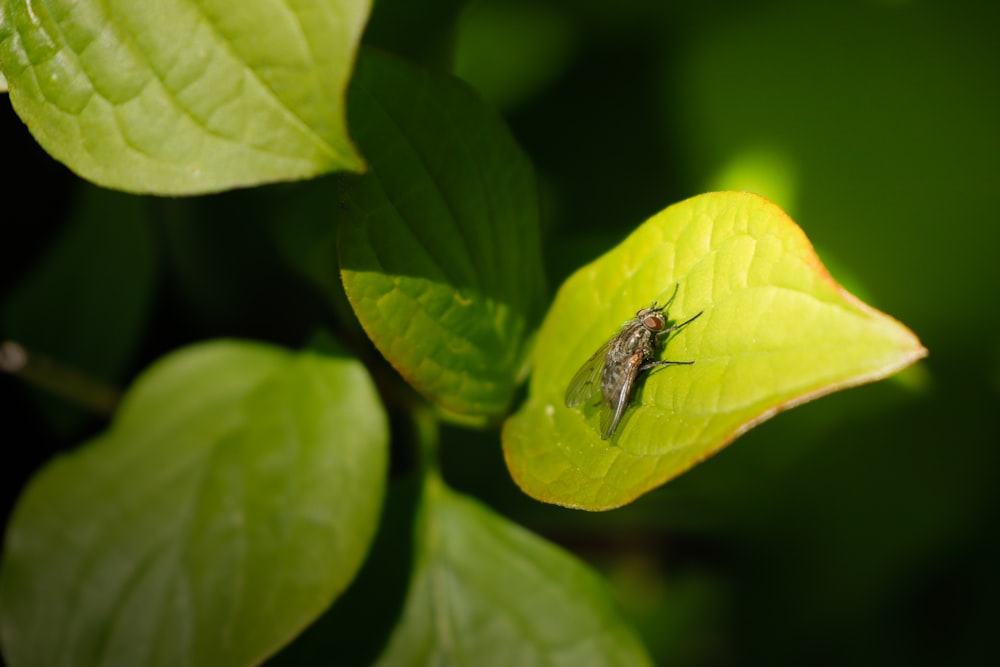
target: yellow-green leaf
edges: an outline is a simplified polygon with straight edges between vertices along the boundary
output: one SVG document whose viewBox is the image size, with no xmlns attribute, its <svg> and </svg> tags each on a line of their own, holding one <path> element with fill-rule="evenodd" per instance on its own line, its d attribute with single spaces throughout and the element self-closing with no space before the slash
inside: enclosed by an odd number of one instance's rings
<svg viewBox="0 0 1000 667">
<path fill-rule="evenodd" d="M 144 193 L 191 194 L 271 181 L 304 178 L 335 170 L 362 170 L 363 163 L 347 135 L 345 94 L 370 1 L 308 0 L 280 3 L 263 0 L 178 0 L 97 2 L 93 0 L 32 2 L 12 0 L 0 12 L 0 69 L 6 77 L 15 110 L 44 149 L 81 176 L 105 187 Z"/>
<path fill-rule="evenodd" d="M 927 354 L 914 334 L 900 323 L 856 299 L 837 284 L 822 265 L 801 229 L 774 204 L 748 193 L 713 193 L 686 200 L 654 216 L 614 249 L 570 277 L 561 288 L 538 337 L 529 397 L 520 411 L 504 425 L 505 457 L 514 480 L 530 495 L 544 501 L 593 511 L 624 505 L 712 455 L 748 429 L 784 409 L 834 391 L 888 376 Z M 567 409 L 563 396 L 577 369 L 639 309 L 668 299 L 677 284 L 680 290 L 668 314 L 677 323 L 704 310 L 704 314 L 670 339 L 659 359 L 695 361 L 694 365 L 665 367 L 646 373 L 618 430 L 609 441 L 599 438 L 599 408 L 589 404 Z"/>
</svg>

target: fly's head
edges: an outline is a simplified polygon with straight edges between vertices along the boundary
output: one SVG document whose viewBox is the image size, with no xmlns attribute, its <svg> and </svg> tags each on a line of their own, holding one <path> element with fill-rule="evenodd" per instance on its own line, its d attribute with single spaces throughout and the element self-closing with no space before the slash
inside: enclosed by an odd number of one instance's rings
<svg viewBox="0 0 1000 667">
<path fill-rule="evenodd" d="M 636 319 L 645 329 L 651 333 L 656 334 L 661 332 L 667 328 L 667 319 L 663 311 L 666 306 L 658 308 L 655 301 L 651 307 L 643 309 L 637 312 Z"/>
</svg>

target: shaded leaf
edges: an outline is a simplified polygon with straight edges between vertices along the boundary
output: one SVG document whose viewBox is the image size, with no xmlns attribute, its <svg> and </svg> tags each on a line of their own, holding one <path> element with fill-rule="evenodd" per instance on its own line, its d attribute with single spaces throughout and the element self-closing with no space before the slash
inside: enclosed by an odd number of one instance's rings
<svg viewBox="0 0 1000 667">
<path fill-rule="evenodd" d="M 505 455 L 514 480 L 530 495 L 548 502 L 592 510 L 615 508 L 660 485 L 724 447 L 745 430 L 780 411 L 830 392 L 889 376 L 927 353 L 909 329 L 847 294 L 826 272 L 801 230 L 777 207 L 760 197 L 744 193 L 717 193 L 691 198 L 654 216 L 614 249 L 570 277 L 562 287 L 538 337 L 529 400 L 503 429 Z M 635 312 L 654 301 L 665 302 L 679 282 L 679 293 L 668 315 L 679 322 L 704 310 L 704 314 L 670 341 L 660 359 L 696 361 L 692 366 L 670 366 L 648 373 L 612 440 L 602 441 L 598 432 L 599 410 L 589 405 L 569 410 L 563 400 L 567 385 L 582 363 Z"/>
<path fill-rule="evenodd" d="M 467 3 L 466 0 L 424 0 L 417 2 L 410 0 L 378 0 L 373 7 L 370 21 L 364 33 L 364 45 L 401 56 L 410 62 L 433 67 L 447 67 L 453 56 L 453 45 L 456 17 Z"/>
<path fill-rule="evenodd" d="M 185 349 L 156 364 L 129 392 L 111 429 L 75 452 L 54 461 L 33 480 L 18 503 L 8 529 L 0 579 L 0 623 L 6 659 L 12 664 L 78 665 L 254 665 L 286 643 L 332 602 L 354 576 L 374 534 L 384 487 L 388 425 L 365 369 L 349 358 L 305 353 L 294 355 L 269 346 L 219 341 Z"/>
<path fill-rule="evenodd" d="M 428 479 L 416 529 L 417 562 L 403 616 L 378 664 L 387 667 L 436 665 L 521 666 L 649 665 L 650 661 L 632 630 L 620 620 L 604 581 L 571 555 L 444 486 L 437 477 Z"/>
<path fill-rule="evenodd" d="M 540 314 L 545 294 L 540 254 L 537 190 L 531 166 L 496 114 L 453 77 L 431 74 L 375 51 L 364 51 L 351 92 L 351 124 L 372 171 L 364 177 L 344 178 L 345 217 L 338 240 L 344 288 L 363 327 L 382 353 L 417 390 L 444 411 L 477 421 L 504 414 L 523 370 L 526 342 Z"/>
<path fill-rule="evenodd" d="M 0 17 L 0 67 L 6 75 L 13 107 L 45 150 L 86 179 L 115 189 L 166 194 L 197 193 L 271 181 L 303 178 L 334 170 L 360 170 L 363 165 L 346 132 L 344 99 L 354 56 L 370 3 L 345 0 L 297 0 L 293 2 L 204 0 L 194 3 L 166 0 L 156 3 L 120 1 L 108 4 L 94 1 L 30 3 L 11 0 Z"/>
</svg>

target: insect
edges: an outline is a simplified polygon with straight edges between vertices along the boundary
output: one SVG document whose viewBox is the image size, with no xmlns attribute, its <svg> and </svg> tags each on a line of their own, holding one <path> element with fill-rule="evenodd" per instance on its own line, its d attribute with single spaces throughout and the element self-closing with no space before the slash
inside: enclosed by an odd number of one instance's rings
<svg viewBox="0 0 1000 667">
<path fill-rule="evenodd" d="M 672 365 L 691 365 L 694 361 L 670 361 L 654 359 L 661 337 L 681 330 L 700 316 L 704 311 L 698 313 L 680 324 L 670 326 L 666 311 L 672 303 L 678 291 L 676 286 L 674 293 L 664 305 L 658 307 L 655 301 L 650 307 L 639 310 L 634 318 L 625 323 L 618 332 L 598 349 L 578 371 L 568 386 L 565 396 L 565 405 L 570 408 L 579 406 L 600 389 L 602 400 L 594 405 L 602 405 L 600 424 L 602 439 L 607 440 L 613 435 L 630 403 L 640 374 L 653 368 Z"/>
</svg>

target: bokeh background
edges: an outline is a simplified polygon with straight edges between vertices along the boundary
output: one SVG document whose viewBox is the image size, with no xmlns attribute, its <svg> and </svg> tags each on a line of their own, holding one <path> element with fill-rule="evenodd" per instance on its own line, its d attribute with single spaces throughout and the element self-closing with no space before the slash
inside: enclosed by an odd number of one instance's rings
<svg viewBox="0 0 1000 667">
<path fill-rule="evenodd" d="M 536 527 L 605 564 L 660 664 L 980 664 L 994 652 L 1000 588 L 996 527 L 1000 505 L 1000 379 L 997 290 L 1000 285 L 1000 39 L 1000 5 L 970 1 L 632 2 L 483 3 L 477 28 L 488 34 L 504 21 L 485 18 L 491 13 L 538 12 L 549 33 L 535 47 L 557 73 L 543 85 L 526 77 L 520 99 L 494 61 L 474 50 L 475 37 L 464 34 L 468 63 L 458 71 L 507 106 L 512 127 L 535 161 L 550 199 L 548 249 L 557 280 L 669 203 L 708 190 L 747 188 L 781 204 L 803 228 L 834 276 L 859 296 L 913 328 L 931 353 L 927 360 L 892 380 L 834 395 L 782 415 L 746 435 L 724 452 L 621 512 L 597 516 L 536 515 Z"/>
<path fill-rule="evenodd" d="M 536 166 L 544 195 L 545 243 L 552 285 L 623 238 L 648 216 L 690 195 L 717 189 L 753 190 L 776 201 L 801 225 L 836 278 L 859 296 L 913 328 L 931 356 L 895 378 L 821 399 L 765 423 L 704 464 L 623 510 L 594 515 L 540 505 L 518 493 L 505 472 L 496 433 L 448 429 L 442 459 L 449 482 L 601 567 L 659 665 L 981 664 L 996 652 L 994 636 L 1000 624 L 1000 520 L 1000 268 L 1000 4 L 982 0 L 774 0 L 679 3 L 650 0 L 510 0 L 379 2 L 365 41 L 440 68 L 453 46 L 455 71 L 498 107 Z M 336 205 L 328 183 L 279 186 L 188 200 L 149 200 L 101 193 L 84 186 L 40 150 L 6 104 L 0 122 L 8 171 L 0 248 L 0 337 L 13 337 L 115 383 L 124 383 L 159 355 L 190 341 L 231 334 L 295 345 L 317 324 L 344 331 L 332 305 L 286 267 L 274 224 L 314 224 Z M 11 377 L 0 376 L 4 519 L 28 475 L 48 457 L 102 427 L 101 421 L 37 396 Z"/>
</svg>

